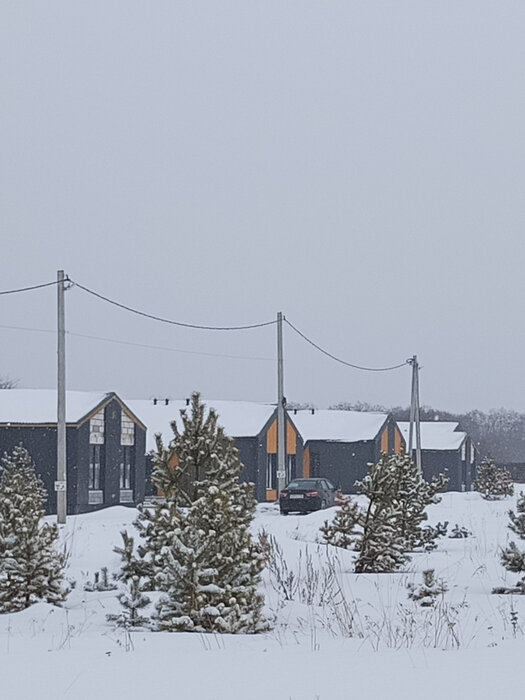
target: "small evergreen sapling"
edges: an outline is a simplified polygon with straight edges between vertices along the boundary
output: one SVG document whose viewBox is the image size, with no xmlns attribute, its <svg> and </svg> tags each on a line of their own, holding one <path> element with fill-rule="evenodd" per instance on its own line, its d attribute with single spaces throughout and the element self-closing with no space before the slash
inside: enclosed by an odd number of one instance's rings
<svg viewBox="0 0 525 700">
<path fill-rule="evenodd" d="M 521 492 L 516 504 L 516 514 L 512 509 L 508 513 L 510 520 L 509 528 L 522 539 L 525 539 L 525 494 Z"/>
<path fill-rule="evenodd" d="M 515 543 L 511 541 L 508 546 L 501 551 L 501 564 L 508 570 L 515 573 L 525 573 L 525 551 L 519 550 Z M 510 509 L 509 514 L 510 522 L 508 527 L 522 539 L 525 539 L 525 494 L 520 493 L 517 504 L 516 513 Z M 525 594 L 525 576 L 518 581 L 515 588 L 498 587 L 493 589 L 492 593 L 514 593 Z"/>
<path fill-rule="evenodd" d="M 134 539 L 125 531 L 121 531 L 123 546 L 114 548 L 115 553 L 121 555 L 121 564 L 118 576 L 121 589 L 117 597 L 124 610 L 119 614 L 107 614 L 107 619 L 127 628 L 149 626 L 150 618 L 140 615 L 140 611 L 149 605 L 151 600 L 142 590 L 143 582 L 142 577 L 143 566 L 141 560 L 136 558 L 134 552 Z"/>
<path fill-rule="evenodd" d="M 360 517 L 360 511 L 358 505 L 348 499 L 343 501 L 341 506 L 336 513 L 335 517 L 332 522 L 325 521 L 324 525 L 320 528 L 324 539 L 329 544 L 346 549 L 352 549 L 359 534 L 357 528 Z"/>
<path fill-rule="evenodd" d="M 448 589 L 446 583 L 441 579 L 436 578 L 434 569 L 423 570 L 423 583 L 419 586 L 414 583 L 409 583 L 407 587 L 409 591 L 409 598 L 418 603 L 422 607 L 430 607 L 434 606 L 438 598 L 444 594 Z"/>
<path fill-rule="evenodd" d="M 514 492 L 514 488 L 511 473 L 506 468 L 498 468 L 493 459 L 489 457 L 485 457 L 478 469 L 478 476 L 474 483 L 474 489 L 479 492 L 487 500 L 497 500 L 508 496 L 512 496 Z"/>
<path fill-rule="evenodd" d="M 58 532 L 56 525 L 40 522 L 45 514 L 44 505 L 46 495 L 41 480 L 37 478 L 31 457 L 23 446 L 19 445 L 9 454 L 4 454 L 0 468 L 0 612 L 14 612 L 28 607 L 33 603 L 41 600 L 58 605 L 63 602 L 68 592 L 63 580 L 65 557 L 55 549 Z"/>
</svg>

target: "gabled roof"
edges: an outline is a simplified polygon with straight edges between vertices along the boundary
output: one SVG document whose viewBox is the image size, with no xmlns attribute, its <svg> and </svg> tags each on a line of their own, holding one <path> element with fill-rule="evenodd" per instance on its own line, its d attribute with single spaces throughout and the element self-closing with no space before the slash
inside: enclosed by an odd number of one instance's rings
<svg viewBox="0 0 525 700">
<path fill-rule="evenodd" d="M 245 437 L 254 437 L 260 434 L 266 424 L 275 411 L 275 406 L 271 404 L 241 401 L 210 400 L 202 398 L 202 402 L 209 408 L 214 408 L 218 416 L 218 424 L 223 427 L 227 435 L 234 438 Z M 167 406 L 164 399 L 159 399 L 155 405 L 153 399 L 129 399 L 125 403 L 147 427 L 147 450 L 155 449 L 155 434 L 161 434 L 165 443 L 169 442 L 173 436 L 171 424 L 174 420 L 182 431 L 182 426 L 180 414 L 181 409 L 192 409 L 187 404 L 185 399 L 169 399 Z"/>
<path fill-rule="evenodd" d="M 0 425 L 52 425 L 57 423 L 57 389 L 10 389 L 8 390 L 0 390 Z M 88 418 L 100 407 L 114 398 L 124 406 L 120 398 L 112 392 L 98 392 L 66 391 L 66 424 L 77 424 Z"/>
<path fill-rule="evenodd" d="M 456 450 L 460 448 L 466 437 L 466 432 L 456 430 L 459 425 L 457 422 L 447 421 L 424 421 L 420 423 L 421 429 L 421 448 L 425 450 Z M 408 446 L 409 436 L 409 429 L 410 423 L 402 421 L 398 425 Z M 413 440 L 413 448 L 415 448 L 415 429 L 414 427 Z"/>
<path fill-rule="evenodd" d="M 305 443 L 310 440 L 318 440 L 344 442 L 355 442 L 372 440 L 377 437 L 388 418 L 388 414 L 384 413 L 367 412 L 321 409 L 313 410 L 300 410 L 296 413 L 292 410 L 289 414 Z"/>
</svg>

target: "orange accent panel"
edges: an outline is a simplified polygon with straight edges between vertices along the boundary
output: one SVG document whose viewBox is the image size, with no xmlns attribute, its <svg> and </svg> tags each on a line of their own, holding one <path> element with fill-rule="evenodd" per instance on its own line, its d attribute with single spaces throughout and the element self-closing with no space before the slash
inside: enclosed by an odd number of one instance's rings
<svg viewBox="0 0 525 700">
<path fill-rule="evenodd" d="M 275 489 L 266 489 L 266 500 L 269 501 L 276 501 L 277 499 L 277 490 Z"/>
<path fill-rule="evenodd" d="M 308 478 L 310 477 L 310 450 L 309 446 L 304 449 L 303 456 L 303 477 Z"/>
<path fill-rule="evenodd" d="M 267 453 L 276 454 L 277 452 L 277 421 L 274 421 L 270 426 L 267 432 L 266 441 L 267 444 L 266 449 Z"/>
<path fill-rule="evenodd" d="M 388 453 L 388 427 L 387 429 L 386 427 L 381 436 L 381 452 L 386 453 Z"/>
<path fill-rule="evenodd" d="M 297 450 L 297 435 L 295 430 L 291 423 L 287 420 L 287 433 L 286 446 L 288 454 L 296 454 Z"/>
<path fill-rule="evenodd" d="M 394 433 L 394 451 L 397 455 L 401 453 L 403 449 L 402 444 L 402 437 L 400 432 L 396 426 Z"/>
</svg>

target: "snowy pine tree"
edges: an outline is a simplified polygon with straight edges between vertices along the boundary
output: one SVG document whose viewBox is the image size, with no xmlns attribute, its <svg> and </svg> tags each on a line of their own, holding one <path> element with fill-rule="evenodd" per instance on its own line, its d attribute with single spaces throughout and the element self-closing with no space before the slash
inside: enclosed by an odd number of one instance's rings
<svg viewBox="0 0 525 700">
<path fill-rule="evenodd" d="M 477 478 L 474 483 L 474 489 L 482 494 L 483 498 L 487 500 L 497 500 L 508 496 L 512 496 L 514 492 L 514 488 L 511 473 L 506 468 L 498 468 L 493 459 L 489 457 L 485 457 L 479 467 Z"/>
<path fill-rule="evenodd" d="M 508 513 L 510 520 L 509 528 L 518 535 L 521 539 L 525 539 L 525 495 L 522 491 L 517 501 L 516 514 L 512 509 Z"/>
<path fill-rule="evenodd" d="M 359 554 L 355 567 L 356 573 L 383 573 L 395 571 L 407 560 L 407 548 L 406 539 L 401 529 L 402 517 L 402 510 L 397 499 L 400 477 L 397 461 L 384 454 L 376 465 L 370 465 L 369 473 L 362 481 L 357 483 L 358 491 L 368 497 L 368 505 L 362 519 L 363 533 L 356 543 Z"/>
<path fill-rule="evenodd" d="M 422 523 L 427 520 L 427 514 L 425 510 L 428 505 L 439 503 L 440 499 L 437 494 L 444 489 L 448 479 L 442 474 L 433 477 L 431 481 L 427 482 L 420 473 L 410 456 L 400 453 L 389 458 L 398 473 L 398 486 L 395 498 L 400 508 L 400 532 L 406 542 L 406 549 L 411 552 L 417 547 L 431 547 L 431 539 L 436 539 L 439 535 L 439 530 L 435 528 L 422 528 Z"/>
<path fill-rule="evenodd" d="M 422 571 L 423 579 L 423 583 L 418 586 L 414 583 L 406 584 L 409 591 L 409 598 L 414 601 L 419 603 L 423 607 L 430 607 L 434 606 L 438 598 L 444 594 L 448 589 L 446 583 L 441 579 L 436 579 L 434 569 L 430 569 Z"/>
<path fill-rule="evenodd" d="M 181 411 L 183 430 L 179 432 L 175 423 L 171 424 L 175 435 L 167 451 L 159 439 L 155 470 L 155 483 L 165 493 L 166 501 L 157 505 L 154 510 L 143 508 L 137 525 L 144 540 L 138 550 L 152 587 L 165 593 L 158 602 L 155 616 L 157 629 L 232 632 L 256 632 L 268 627 L 262 616 L 263 597 L 257 593 L 260 573 L 264 565 L 264 557 L 248 531 L 256 508 L 252 485 L 238 483 L 242 465 L 233 442 L 217 424 L 217 414 L 211 409 L 207 415 L 198 394 L 193 394 L 190 412 Z M 181 509 L 181 489 L 190 499 L 190 507 Z M 174 477 L 171 472 L 180 469 L 185 478 Z M 188 475 L 193 476 L 193 483 L 188 483 Z"/>
<path fill-rule="evenodd" d="M 36 476 L 32 460 L 28 452 L 20 445 L 2 459 L 0 469 L 0 612 L 8 612 L 21 610 L 40 600 L 59 605 L 64 600 L 67 593 L 63 585 L 64 557 L 55 550 L 54 546 L 58 536 L 57 526 L 45 523 L 41 525 L 41 520 L 44 514 L 45 491 L 41 482 Z"/>
<path fill-rule="evenodd" d="M 360 514 L 360 510 L 357 504 L 349 500 L 345 500 L 338 510 L 335 517 L 332 522 L 325 521 L 324 525 L 320 528 L 324 539 L 328 544 L 347 549 L 352 549 L 359 534 L 356 528 L 359 523 Z"/>
<path fill-rule="evenodd" d="M 525 573 L 525 552 L 519 549 L 512 540 L 507 547 L 501 550 L 501 564 L 508 570 L 515 573 Z M 525 539 L 525 493 L 520 493 L 517 504 L 517 515 L 510 509 L 509 514 L 510 522 L 508 527 L 522 539 Z M 525 593 L 525 576 L 518 583 L 516 588 L 510 588 L 500 587 L 493 589 L 493 593 Z"/>
</svg>

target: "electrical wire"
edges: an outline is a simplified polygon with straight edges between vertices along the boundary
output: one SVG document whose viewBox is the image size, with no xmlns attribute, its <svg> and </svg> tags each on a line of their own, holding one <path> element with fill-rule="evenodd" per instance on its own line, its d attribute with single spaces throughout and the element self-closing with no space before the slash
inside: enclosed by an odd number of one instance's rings
<svg viewBox="0 0 525 700">
<path fill-rule="evenodd" d="M 42 284 L 30 286 L 22 288 L 0 291 L 0 295 L 7 295 L 39 289 L 59 284 L 59 279 L 54 281 Z"/>
<path fill-rule="evenodd" d="M 140 316 L 171 325 L 188 328 L 212 331 L 235 331 L 246 330 L 264 327 L 276 324 L 278 320 L 274 320 L 260 323 L 236 326 L 209 326 L 182 322 L 168 319 L 144 312 L 114 300 L 90 289 L 73 280 L 69 280 L 73 285 L 86 292 L 108 303 Z"/>
<path fill-rule="evenodd" d="M 66 331 L 67 336 L 93 340 L 134 347 L 186 354 L 220 358 L 272 362 L 276 362 L 275 358 L 233 355 L 221 353 L 214 353 L 202 351 L 195 351 L 169 347 L 153 345 L 98 336 L 73 332 L 71 331 Z M 1 329 L 18 330 L 51 334 L 55 335 L 57 330 L 7 325 L 0 324 Z"/>
<path fill-rule="evenodd" d="M 341 359 L 330 353 L 314 342 L 292 324 L 292 323 L 285 318 L 283 320 L 301 337 L 307 342 L 319 351 L 330 358 L 346 366 L 359 370 L 365 371 L 380 372 L 396 370 L 409 364 L 408 360 L 402 363 L 388 367 L 375 368 L 356 365 Z"/>
<path fill-rule="evenodd" d="M 70 287 L 75 286 L 87 293 L 105 302 L 139 316 L 163 323 L 180 327 L 202 330 L 215 331 L 235 331 L 255 329 L 274 325 L 279 321 L 275 320 L 260 323 L 235 326 L 210 326 L 183 322 L 165 318 L 144 312 L 122 303 L 118 302 L 66 277 L 63 281 L 69 283 Z M 361 366 L 344 360 L 327 351 L 304 334 L 285 317 L 282 318 L 292 330 L 317 350 L 334 361 L 357 370 L 375 372 L 392 371 L 411 364 L 411 358 L 397 365 L 386 367 L 371 367 Z M 69 335 L 108 342 L 140 347 L 184 353 L 240 359 L 269 360 L 269 358 L 263 358 L 247 357 L 183 350 L 137 343 L 68 332 Z M 61 280 L 56 280 L 51 282 L 22 288 L 0 291 L 0 295 L 13 294 L 57 285 Z M 42 329 L 35 329 L 10 326 L 0 326 L 6 328 L 44 332 L 55 332 Z"/>
<path fill-rule="evenodd" d="M 218 353 L 214 353 L 202 351 L 194 351 L 168 347 L 139 343 L 84 334 L 67 331 L 66 335 L 73 337 L 100 341 L 129 346 L 142 348 L 173 352 L 185 354 L 232 359 L 261 361 L 276 362 L 275 358 L 247 356 L 242 356 Z"/>
</svg>

